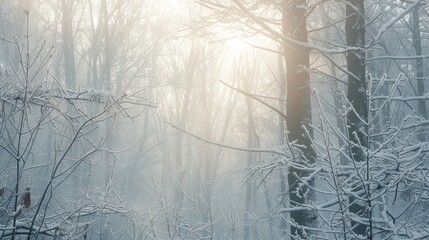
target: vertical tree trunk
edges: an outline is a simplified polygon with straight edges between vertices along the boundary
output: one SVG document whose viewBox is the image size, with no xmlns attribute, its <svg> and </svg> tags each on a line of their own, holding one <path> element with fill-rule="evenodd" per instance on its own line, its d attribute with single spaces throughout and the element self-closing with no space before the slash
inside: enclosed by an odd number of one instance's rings
<svg viewBox="0 0 429 240">
<path fill-rule="evenodd" d="M 250 236 L 250 221 L 249 223 L 250 217 L 251 206 L 252 194 L 252 182 L 249 176 L 249 179 L 246 179 L 246 195 L 245 204 L 244 225 L 244 229 L 243 240 L 248 240 Z M 251 103 L 249 97 L 248 99 L 247 97 L 246 102 L 248 113 L 248 123 L 247 140 L 247 144 L 248 148 L 252 148 L 253 147 L 254 129 L 255 128 L 252 113 L 252 108 Z M 247 169 L 250 171 L 253 164 L 253 154 L 255 154 L 251 152 L 247 152 Z"/>
<path fill-rule="evenodd" d="M 182 97 L 179 92 L 176 95 L 176 106 L 177 112 L 176 114 L 179 120 L 179 127 L 186 130 L 188 127 L 190 113 L 189 112 L 192 108 L 192 92 L 194 85 L 194 76 L 197 69 L 197 64 L 200 53 L 197 44 L 193 42 L 189 51 L 189 55 L 185 63 L 185 67 L 183 79 L 185 84 L 183 88 L 187 89 Z M 174 170 L 175 176 L 175 183 L 173 193 L 173 198 L 176 209 L 175 211 L 179 213 L 179 217 L 184 217 L 181 214 L 183 213 L 182 209 L 185 196 L 184 190 L 185 188 L 185 177 L 187 170 L 185 166 L 186 163 L 183 158 L 184 154 L 184 140 L 186 140 L 184 133 L 181 131 L 177 131 L 175 138 L 174 162 L 175 166 Z M 178 230 L 178 237 L 181 238 L 182 233 L 187 230 L 182 228 L 180 223 L 181 219 L 178 218 L 176 223 Z M 188 143 L 186 147 L 191 148 L 190 143 Z M 190 150 L 188 150 L 188 154 L 190 154 Z M 183 103 L 181 100 L 183 96 Z"/>
<path fill-rule="evenodd" d="M 212 174 L 214 157 L 213 154 L 214 152 L 212 147 L 208 144 L 204 144 L 202 147 L 204 153 L 203 156 L 204 159 L 202 167 L 203 167 L 202 172 L 202 207 L 201 205 L 202 213 L 202 221 L 208 230 L 204 230 L 202 236 L 206 239 L 213 239 L 213 224 L 211 204 L 211 194 L 213 183 Z M 208 78 L 203 79 L 208 73 L 207 66 L 203 65 L 201 72 L 203 77 L 202 84 L 202 105 L 206 112 L 205 116 L 203 117 L 204 135 L 206 139 L 212 139 L 212 133 L 211 129 L 213 121 L 211 117 L 212 113 L 212 105 L 210 101 L 211 93 L 208 85 L 207 84 Z"/>
<path fill-rule="evenodd" d="M 103 25 L 104 41 L 104 63 L 103 67 L 104 85 L 105 90 L 108 94 L 112 94 L 112 78 L 111 74 L 112 64 L 113 50 L 111 46 L 110 31 L 109 22 L 108 1 L 104 0 L 102 2 L 102 13 L 104 17 Z M 116 157 L 114 153 L 104 152 L 105 168 L 105 185 L 109 184 L 109 183 L 113 177 L 115 165 Z M 114 117 L 109 117 L 106 121 L 106 133 L 110 127 L 112 132 L 116 131 L 115 130 L 115 121 Z M 112 133 L 107 138 L 106 143 L 107 147 L 111 147 L 114 143 Z"/>
<path fill-rule="evenodd" d="M 74 46 L 73 25 L 73 8 L 74 0 L 61 0 L 62 22 L 61 24 L 62 28 L 62 46 L 64 62 L 64 71 L 65 85 L 67 90 L 76 91 L 76 74 Z M 76 114 L 77 113 L 76 108 L 72 103 L 67 103 L 67 114 L 71 119 L 75 120 Z M 71 186 L 70 185 L 71 190 L 75 193 L 79 192 L 79 187 L 81 184 L 79 177 L 75 177 Z M 76 144 L 71 142 L 68 144 L 73 144 L 70 151 L 69 155 L 73 158 L 78 158 L 78 148 L 74 145 Z M 68 134 L 72 140 L 76 132 L 76 130 L 72 125 L 76 122 L 72 121 L 70 123 L 71 125 L 68 130 Z M 75 172 L 77 176 L 82 175 L 82 167 L 78 166 Z"/>
<path fill-rule="evenodd" d="M 279 110 L 286 115 L 286 106 L 285 102 L 286 98 L 286 90 L 287 86 L 286 81 L 286 75 L 284 67 L 284 54 L 278 56 L 278 63 L 280 84 L 279 99 L 280 99 L 279 104 Z M 280 203 L 283 208 L 287 208 L 289 206 L 288 199 L 289 199 L 286 194 L 287 192 L 288 181 L 287 180 L 287 173 L 284 168 L 280 168 L 279 174 L 280 178 L 280 191 L 282 194 L 280 201 Z M 280 228 L 281 234 L 279 235 L 286 239 L 287 234 L 289 230 L 288 228 L 289 224 L 287 223 L 287 219 L 289 219 L 289 213 L 285 212 L 286 213 L 282 213 L 280 220 Z M 279 137 L 281 144 L 285 144 L 286 138 L 285 139 L 286 129 L 286 119 L 279 117 Z M 279 49 L 279 52 L 285 51 L 282 45 Z"/>
<path fill-rule="evenodd" d="M 347 97 L 352 106 L 355 111 L 350 111 L 347 117 L 348 123 L 348 133 L 351 146 L 351 157 L 353 161 L 360 162 L 366 161 L 366 149 L 368 148 L 367 133 L 367 124 L 361 120 L 368 121 L 367 92 L 366 74 L 365 63 L 365 50 L 364 52 L 365 39 L 364 0 L 348 0 L 346 3 L 346 17 L 345 29 L 347 46 L 351 48 L 346 54 L 347 70 L 349 71 L 348 78 L 348 84 Z M 349 210 L 358 217 L 365 217 L 368 213 L 365 207 L 366 203 L 361 202 L 352 197 L 350 199 L 351 204 Z M 367 229 L 366 225 L 351 221 L 353 232 L 362 236 L 367 236 Z M 356 186 L 356 191 L 366 186 Z"/>
<path fill-rule="evenodd" d="M 337 111 L 343 110 L 343 101 L 344 101 L 342 93 L 343 87 L 340 86 L 338 81 L 336 67 L 331 61 L 327 61 L 328 68 L 329 74 L 333 77 L 329 81 L 330 88 L 333 89 L 329 92 L 333 95 L 333 103 Z M 322 26 L 326 27 L 323 32 L 323 38 L 325 42 L 324 47 L 328 48 L 331 46 L 332 38 L 331 40 L 332 28 L 327 27 L 331 24 L 328 16 L 325 12 L 329 12 L 330 5 L 327 5 L 323 10 L 324 13 L 321 13 L 322 17 Z M 345 122 L 342 116 L 339 112 L 335 112 L 336 126 L 341 134 L 347 135 L 347 130 L 345 126 Z M 338 144 L 342 152 L 347 152 L 346 148 L 347 142 L 340 137 L 338 137 Z M 339 154 L 340 162 L 341 165 L 346 165 L 348 161 L 348 158 L 342 154 Z"/>
<path fill-rule="evenodd" d="M 103 70 L 104 76 L 104 86 L 106 91 L 110 93 L 111 93 L 111 85 L 112 87 L 111 79 L 112 57 L 112 52 L 110 35 L 109 20 L 109 15 L 108 11 L 107 0 L 103 0 L 102 4 L 102 8 L 104 17 L 103 28 L 105 44 L 104 54 L 105 56 L 104 69 Z"/>
<path fill-rule="evenodd" d="M 10 34 L 14 36 L 18 39 L 20 39 L 24 36 L 26 27 L 26 19 L 27 15 L 26 11 L 31 10 L 32 4 L 31 2 L 23 0 L 16 0 L 13 8 L 11 9 L 12 11 L 9 22 L 4 24 L 5 26 L 9 27 Z M 19 51 L 14 45 L 12 48 L 5 51 L 9 58 L 12 66 L 16 69 L 20 69 L 21 68 L 20 64 L 20 60 Z M 1 47 L 10 47 L 7 45 L 1 44 Z M 2 29 L 2 35 L 7 28 Z"/>
<path fill-rule="evenodd" d="M 287 117 L 286 121 L 289 141 L 296 141 L 302 148 L 303 156 L 293 160 L 305 164 L 311 164 L 315 163 L 315 153 L 311 145 L 311 140 L 308 136 L 304 128 L 305 126 L 312 136 L 312 131 L 308 124 L 311 123 L 311 101 L 310 80 L 308 72 L 306 70 L 309 66 L 309 51 L 305 48 L 288 44 L 284 44 L 284 54 L 286 62 L 287 98 Z M 284 35 L 302 42 L 308 42 L 308 35 L 306 23 L 306 0 L 284 0 L 282 26 Z M 307 177 L 309 173 L 291 166 L 288 175 L 290 207 L 298 207 L 307 203 L 309 199 L 314 199 L 314 192 L 307 186 L 299 187 L 300 178 Z M 311 210 L 301 210 L 291 212 L 290 216 L 294 223 L 291 227 L 291 232 L 295 239 L 308 238 L 310 234 L 302 227 L 315 227 L 317 222 L 317 216 L 315 212 Z M 314 186 L 314 179 L 308 183 Z"/>
<path fill-rule="evenodd" d="M 417 56 L 421 56 L 422 54 L 421 34 L 420 27 L 419 5 L 412 9 L 412 23 L 413 43 Z M 417 88 L 417 92 L 419 96 L 425 96 L 425 85 L 424 81 L 425 81 L 423 65 L 423 58 L 416 58 L 416 72 Z M 419 113 L 423 119 L 427 119 L 426 101 L 422 98 L 418 103 L 418 107 Z M 426 142 L 426 134 L 421 132 L 418 136 L 418 140 L 421 142 Z"/>
<path fill-rule="evenodd" d="M 64 61 L 65 79 L 66 87 L 71 90 L 76 90 L 76 75 L 75 68 L 74 45 L 74 40 L 73 35 L 72 22 L 73 0 L 61 0 L 62 14 L 63 14 L 62 21 L 62 36 L 63 44 L 62 44 L 64 56 Z"/>
<path fill-rule="evenodd" d="M 91 17 L 91 30 L 93 38 L 92 38 L 90 54 L 91 70 L 92 77 L 91 78 L 91 85 L 87 86 L 97 90 L 101 90 L 102 87 L 100 79 L 99 80 L 98 64 L 100 53 L 100 47 L 101 43 L 100 38 L 101 40 L 100 34 L 101 36 L 102 22 L 102 14 L 99 14 L 98 18 L 96 19 L 97 23 L 94 22 L 93 12 L 95 12 L 96 11 L 92 5 L 93 4 L 89 4 L 90 11 Z M 100 13 L 102 10 L 100 6 Z M 95 109 L 92 110 L 95 112 Z"/>
</svg>

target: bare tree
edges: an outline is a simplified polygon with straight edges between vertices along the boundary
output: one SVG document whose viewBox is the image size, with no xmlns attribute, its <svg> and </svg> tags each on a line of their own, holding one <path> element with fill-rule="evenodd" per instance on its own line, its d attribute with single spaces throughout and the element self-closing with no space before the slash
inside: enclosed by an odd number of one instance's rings
<svg viewBox="0 0 429 240">
<path fill-rule="evenodd" d="M 364 150 L 369 147 L 368 134 L 368 125 L 367 127 L 368 117 L 367 86 L 365 64 L 365 23 L 364 1 L 346 1 L 346 17 L 345 30 L 347 45 L 350 49 L 355 49 L 347 52 L 346 56 L 348 75 L 348 86 L 347 97 L 349 102 L 351 103 L 352 109 L 348 115 L 348 132 L 350 143 L 350 152 L 352 160 L 358 162 L 365 162 L 369 165 L 368 158 L 368 150 Z M 358 217 L 371 215 L 371 210 L 368 213 L 365 204 L 354 198 L 350 198 L 351 204 L 350 211 Z M 365 237 L 368 233 L 365 225 L 352 221 L 352 227 L 356 233 Z M 370 200 L 369 192 L 366 185 L 360 186 L 365 188 L 366 197 Z M 365 179 L 369 178 L 369 173 L 365 176 L 360 176 Z M 371 202 L 367 201 L 368 207 L 371 209 Z M 371 231 L 368 236 L 373 236 Z M 369 230 L 372 231 L 372 225 Z"/>
</svg>

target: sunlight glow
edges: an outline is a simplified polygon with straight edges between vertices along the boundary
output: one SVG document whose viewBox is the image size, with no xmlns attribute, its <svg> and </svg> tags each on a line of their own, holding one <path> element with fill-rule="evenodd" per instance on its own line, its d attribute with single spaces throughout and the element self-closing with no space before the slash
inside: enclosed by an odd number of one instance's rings
<svg viewBox="0 0 429 240">
<path fill-rule="evenodd" d="M 226 43 L 228 48 L 231 52 L 234 57 L 239 56 L 244 49 L 248 46 L 242 39 L 238 38 L 232 38 L 226 41 Z"/>
<path fill-rule="evenodd" d="M 175 15 L 176 16 L 180 16 L 182 17 L 187 15 L 186 11 L 187 10 L 183 7 L 187 5 L 184 5 L 184 3 L 180 3 L 176 0 L 162 0 L 164 1 L 160 1 L 162 7 L 161 8 L 160 7 L 161 11 L 165 11 L 166 13 Z"/>
</svg>

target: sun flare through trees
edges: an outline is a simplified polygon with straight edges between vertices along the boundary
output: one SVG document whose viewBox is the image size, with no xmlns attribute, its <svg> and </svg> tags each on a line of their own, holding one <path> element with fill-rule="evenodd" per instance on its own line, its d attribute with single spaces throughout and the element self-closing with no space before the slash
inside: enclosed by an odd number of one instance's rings
<svg viewBox="0 0 429 240">
<path fill-rule="evenodd" d="M 429 61 L 429 0 L 38 0 L 0 0 L 0 239 L 211 239 L 361 240 L 429 240 L 429 122 L 427 113 Z"/>
</svg>

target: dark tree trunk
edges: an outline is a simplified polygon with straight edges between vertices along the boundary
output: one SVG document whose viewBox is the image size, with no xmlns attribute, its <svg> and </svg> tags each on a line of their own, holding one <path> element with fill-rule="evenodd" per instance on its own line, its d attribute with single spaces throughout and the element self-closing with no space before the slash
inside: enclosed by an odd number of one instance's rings
<svg viewBox="0 0 429 240">
<path fill-rule="evenodd" d="M 286 122 L 289 141 L 296 141 L 302 147 L 303 155 L 295 160 L 308 165 L 315 163 L 315 154 L 311 144 L 311 140 L 306 133 L 304 125 L 312 136 L 312 131 L 308 124 L 311 123 L 311 101 L 310 80 L 308 72 L 306 70 L 309 66 L 309 51 L 305 48 L 288 44 L 284 44 L 284 53 L 286 64 L 287 98 L 287 117 Z M 295 1 L 284 0 L 282 26 L 284 35 L 302 42 L 308 42 L 308 34 L 306 26 L 306 0 L 293 0 Z M 299 207 L 308 202 L 308 200 L 314 199 L 314 192 L 310 190 L 307 186 L 299 187 L 300 179 L 309 175 L 310 173 L 293 167 L 289 169 L 288 179 L 289 189 L 290 207 Z M 317 222 L 317 214 L 313 211 L 307 210 L 291 211 L 290 216 L 294 223 L 291 227 L 291 233 L 296 236 L 295 239 L 304 238 L 308 238 L 308 231 L 305 231 L 303 227 L 315 227 Z M 310 181 L 309 184 L 313 185 L 315 181 Z"/>
<path fill-rule="evenodd" d="M 347 47 L 353 48 L 347 52 L 346 58 L 348 74 L 348 86 L 347 97 L 352 106 L 355 111 L 350 111 L 347 117 L 348 123 L 348 133 L 351 146 L 350 150 L 351 158 L 356 162 L 361 162 L 366 161 L 367 157 L 366 150 L 368 148 L 367 133 L 367 126 L 364 121 L 368 121 L 367 90 L 365 60 L 365 50 L 364 52 L 365 39 L 364 0 L 348 0 L 346 3 L 346 19 L 345 28 Z M 368 214 L 365 207 L 366 203 L 358 201 L 352 197 L 350 199 L 351 204 L 349 210 L 358 217 L 364 217 Z M 367 226 L 351 220 L 353 232 L 362 236 L 367 236 Z M 355 186 L 355 190 L 359 190 L 366 186 Z"/>
</svg>

